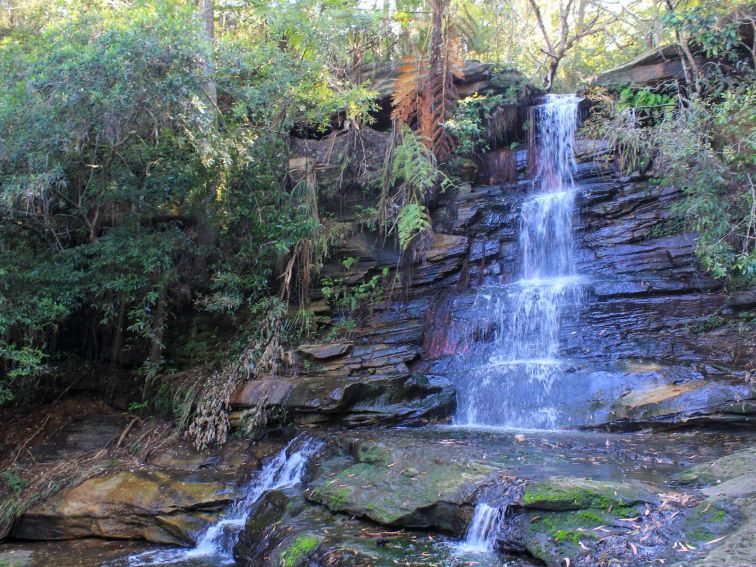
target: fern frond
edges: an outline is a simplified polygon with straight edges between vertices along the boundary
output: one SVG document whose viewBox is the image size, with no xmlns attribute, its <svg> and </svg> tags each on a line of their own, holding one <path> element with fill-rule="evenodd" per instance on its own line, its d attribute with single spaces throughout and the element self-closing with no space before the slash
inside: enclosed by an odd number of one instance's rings
<svg viewBox="0 0 756 567">
<path fill-rule="evenodd" d="M 407 250 L 415 238 L 422 233 L 431 230 L 431 224 L 430 217 L 426 207 L 415 203 L 409 203 L 400 209 L 397 219 L 397 233 L 401 250 Z"/>
</svg>

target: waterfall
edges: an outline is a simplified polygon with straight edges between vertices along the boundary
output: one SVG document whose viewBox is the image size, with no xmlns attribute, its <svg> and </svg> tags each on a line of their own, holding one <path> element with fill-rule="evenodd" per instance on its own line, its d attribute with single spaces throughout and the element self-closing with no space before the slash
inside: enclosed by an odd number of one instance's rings
<svg viewBox="0 0 756 567">
<path fill-rule="evenodd" d="M 125 563 L 130 567 L 171 564 L 180 561 L 202 558 L 212 558 L 214 564 L 233 564 L 233 549 L 255 503 L 266 493 L 271 490 L 295 486 L 301 482 L 309 461 L 323 445 L 322 441 L 299 435 L 270 460 L 263 467 L 243 488 L 243 497 L 230 506 L 219 520 L 208 527 L 198 540 L 194 548 L 149 551 L 132 556 Z"/>
<path fill-rule="evenodd" d="M 536 145 L 534 191 L 521 205 L 518 245 L 521 260 L 520 279 L 508 285 L 480 290 L 478 308 L 493 312 L 499 331 L 488 363 L 472 372 L 466 386 L 459 388 L 458 413 L 455 420 L 457 424 L 553 429 L 558 427 L 558 410 L 551 401 L 551 391 L 555 379 L 564 373 L 564 363 L 559 359 L 561 319 L 567 310 L 575 311 L 580 299 L 581 281 L 574 268 L 574 242 L 572 221 L 576 188 L 573 180 L 576 164 L 573 148 L 579 99 L 574 95 L 547 95 L 543 104 L 535 108 Z"/>
<path fill-rule="evenodd" d="M 484 503 L 478 503 L 475 508 L 473 518 L 466 534 L 464 542 L 460 545 L 459 549 L 466 552 L 489 553 L 494 551 L 495 538 L 503 515 L 501 509 L 492 507 Z"/>
</svg>

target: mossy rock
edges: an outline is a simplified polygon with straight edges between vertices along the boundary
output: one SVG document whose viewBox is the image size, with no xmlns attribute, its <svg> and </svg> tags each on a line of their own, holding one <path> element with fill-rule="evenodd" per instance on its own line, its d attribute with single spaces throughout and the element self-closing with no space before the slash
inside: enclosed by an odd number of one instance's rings
<svg viewBox="0 0 756 567">
<path fill-rule="evenodd" d="M 559 511 L 589 509 L 587 508 L 604 509 L 611 507 L 624 507 L 641 504 L 654 504 L 658 503 L 658 498 L 642 488 L 619 483 L 598 481 L 576 478 L 554 478 L 529 484 L 523 493 L 519 505 L 533 509 Z"/>
<path fill-rule="evenodd" d="M 701 486 L 712 485 L 727 481 L 737 477 L 748 476 L 756 476 L 756 447 L 750 447 L 727 456 L 722 457 L 711 462 L 695 466 L 678 475 L 676 479 L 683 484 L 691 484 Z"/>
<path fill-rule="evenodd" d="M 279 557 L 279 563 L 280 567 L 296 567 L 300 565 L 315 551 L 322 541 L 322 537 L 318 535 L 306 534 L 299 534 L 284 548 Z"/>
<path fill-rule="evenodd" d="M 480 483 L 486 480 L 496 469 L 480 463 L 457 461 L 447 456 L 444 446 L 408 447 L 391 447 L 379 442 L 363 441 L 350 450 L 355 459 L 346 464 L 340 456 L 323 463 L 321 477 L 314 482 L 307 498 L 322 504 L 334 512 L 343 512 L 369 519 L 382 525 L 424 528 L 434 528 L 457 535 L 463 532 L 471 516 L 475 491 Z"/>
<path fill-rule="evenodd" d="M 306 505 L 303 498 L 282 490 L 272 490 L 265 494 L 255 505 L 251 512 L 235 546 L 233 551 L 235 559 L 242 564 L 257 564 L 280 547 L 289 534 L 281 527 L 288 518 L 294 517 L 300 513 Z"/>
<path fill-rule="evenodd" d="M 510 551 L 525 551 L 549 565 L 559 564 L 560 559 L 564 557 L 576 558 L 585 554 L 584 546 L 591 547 L 593 543 L 607 534 L 594 529 L 612 524 L 620 518 L 637 514 L 638 510 L 631 506 L 611 506 L 604 508 L 588 508 L 577 510 L 548 511 L 540 510 L 528 510 L 516 519 L 511 529 L 516 532 L 517 545 L 512 546 L 512 538 L 503 545 Z"/>
<path fill-rule="evenodd" d="M 736 522 L 732 513 L 727 511 L 723 505 L 710 501 L 704 501 L 686 512 L 680 527 L 686 542 L 698 547 L 711 541 L 730 531 Z"/>
</svg>

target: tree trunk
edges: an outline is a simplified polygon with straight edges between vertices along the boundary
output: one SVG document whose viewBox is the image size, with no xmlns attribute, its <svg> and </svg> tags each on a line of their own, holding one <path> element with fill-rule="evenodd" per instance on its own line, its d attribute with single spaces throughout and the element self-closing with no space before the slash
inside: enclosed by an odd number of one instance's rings
<svg viewBox="0 0 756 567">
<path fill-rule="evenodd" d="M 553 57 L 551 57 L 546 73 L 544 77 L 544 89 L 547 93 L 551 91 L 556 75 L 560 63 L 560 59 Z"/>
<path fill-rule="evenodd" d="M 203 22 L 204 32 L 209 44 L 210 50 L 210 58 L 206 65 L 208 80 L 205 87 L 205 93 L 214 108 L 217 108 L 217 91 L 216 84 L 214 80 L 214 71 L 213 56 L 215 35 L 214 32 L 214 0 L 201 0 L 201 17 Z"/>
<path fill-rule="evenodd" d="M 215 232 L 210 224 L 207 212 L 212 204 L 215 187 L 213 182 L 208 182 L 208 192 L 201 201 L 200 206 L 195 210 L 193 215 L 196 220 L 197 232 L 197 253 L 195 257 L 193 268 L 197 285 L 201 289 L 206 289 L 210 281 L 209 265 L 207 257 L 215 242 Z M 204 31 L 209 47 L 208 59 L 205 66 L 207 80 L 204 90 L 211 107 L 212 114 L 217 118 L 218 107 L 217 102 L 217 90 L 214 78 L 214 45 L 215 41 L 214 24 L 214 0 L 201 0 L 201 16 Z"/>
<path fill-rule="evenodd" d="M 120 362 L 120 355 L 123 344 L 123 328 L 125 323 L 126 307 L 126 303 L 122 301 L 119 308 L 118 318 L 116 324 L 115 334 L 111 358 L 112 365 L 114 365 L 118 362 Z"/>
</svg>

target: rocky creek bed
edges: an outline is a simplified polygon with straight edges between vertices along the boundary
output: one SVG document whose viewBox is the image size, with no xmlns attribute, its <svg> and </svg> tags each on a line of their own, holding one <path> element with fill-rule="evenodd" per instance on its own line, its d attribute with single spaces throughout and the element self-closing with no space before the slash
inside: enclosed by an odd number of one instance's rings
<svg viewBox="0 0 756 567">
<path fill-rule="evenodd" d="M 238 565 L 534 565 L 594 565 L 753 565 L 754 503 L 756 496 L 756 455 L 748 432 L 650 432 L 622 433 L 532 431 L 516 432 L 439 426 L 422 428 L 322 429 L 304 433 L 325 441 L 319 453 L 311 459 L 302 484 L 265 493 L 253 507 L 233 551 Z M 138 565 L 134 555 L 170 541 L 191 546 L 205 526 L 221 516 L 230 498 L 239 497 L 240 483 L 229 481 L 228 466 L 246 468 L 253 476 L 261 461 L 241 464 L 237 458 L 244 445 L 200 459 L 161 458 L 145 471 L 119 473 L 85 482 L 30 510 L 14 530 L 15 540 L 0 545 L 0 566 L 9 567 L 40 565 Z M 479 501 L 504 509 L 491 554 L 465 551 L 461 544 Z M 217 565 L 221 559 L 210 557 L 179 560 L 172 565 Z M 126 481 L 133 476 L 148 477 L 157 484 L 154 491 Z M 253 444 L 254 453 L 273 452 L 281 443 Z M 29 543 L 20 539 L 66 540 Z M 155 542 L 151 545 L 133 541 L 135 537 Z"/>
</svg>

